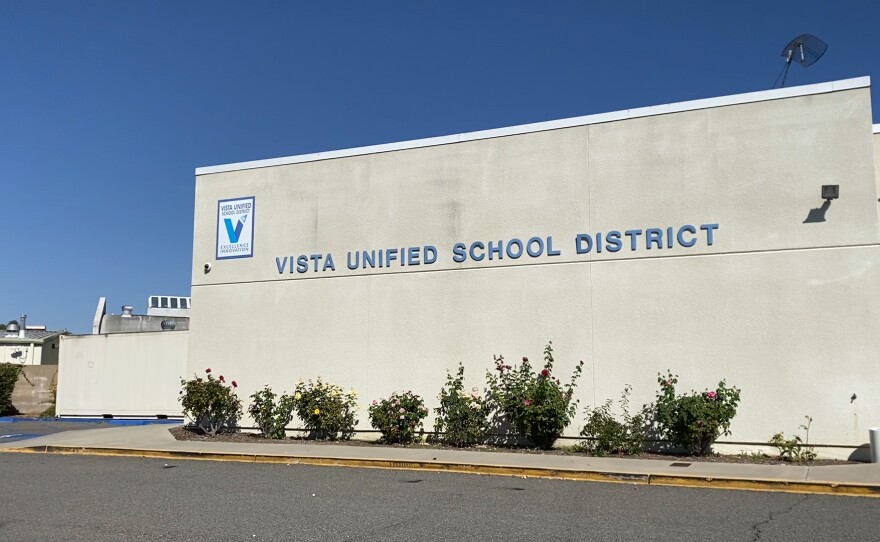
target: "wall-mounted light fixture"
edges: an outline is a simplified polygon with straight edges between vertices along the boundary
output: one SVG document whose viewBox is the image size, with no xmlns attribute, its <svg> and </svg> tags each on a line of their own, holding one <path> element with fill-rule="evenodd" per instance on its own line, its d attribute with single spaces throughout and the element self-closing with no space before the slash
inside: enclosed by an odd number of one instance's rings
<svg viewBox="0 0 880 542">
<path fill-rule="evenodd" d="M 821 190 L 821 195 L 823 199 L 828 200 L 839 199 L 839 185 L 822 185 Z"/>
</svg>

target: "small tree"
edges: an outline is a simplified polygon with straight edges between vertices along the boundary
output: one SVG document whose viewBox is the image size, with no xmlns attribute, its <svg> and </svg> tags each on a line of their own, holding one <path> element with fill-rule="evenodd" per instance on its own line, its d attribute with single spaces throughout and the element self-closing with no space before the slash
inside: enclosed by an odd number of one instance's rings
<svg viewBox="0 0 880 542">
<path fill-rule="evenodd" d="M 205 434 L 213 437 L 220 432 L 233 430 L 236 426 L 242 412 L 241 402 L 234 391 L 238 384 L 233 380 L 228 386 L 223 375 L 215 379 L 210 368 L 206 368 L 206 378 L 196 377 L 190 380 L 181 379 L 182 388 L 179 399 L 183 408 L 184 414 Z"/>
</svg>

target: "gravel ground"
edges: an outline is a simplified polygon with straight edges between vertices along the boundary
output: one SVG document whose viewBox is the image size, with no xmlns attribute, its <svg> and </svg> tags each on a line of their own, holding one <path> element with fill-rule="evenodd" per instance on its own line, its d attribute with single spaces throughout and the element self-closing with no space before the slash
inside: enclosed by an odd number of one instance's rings
<svg viewBox="0 0 880 542">
<path fill-rule="evenodd" d="M 258 434 L 245 432 L 223 433 L 211 438 L 189 428 L 177 426 L 169 430 L 177 440 L 249 443 L 259 443 L 268 445 L 281 444 L 336 445 L 376 447 L 378 446 L 426 449 L 442 449 L 447 447 L 439 444 L 421 443 L 409 445 L 385 445 L 374 441 L 360 440 L 338 441 L 324 441 L 309 439 L 302 437 L 289 437 L 283 440 L 267 439 Z M 642 459 L 655 459 L 667 461 L 711 462 L 780 465 L 803 465 L 782 461 L 775 457 L 746 455 L 727 455 L 715 454 L 703 456 L 695 456 L 668 454 L 644 453 L 640 455 L 622 455 L 614 457 Z M 469 448 L 473 451 L 565 455 L 584 455 L 572 451 L 568 448 L 555 448 L 551 450 L 542 450 L 534 448 L 480 445 Z M 856 464 L 856 462 L 828 459 L 818 459 L 806 464 L 812 466 Z"/>
</svg>

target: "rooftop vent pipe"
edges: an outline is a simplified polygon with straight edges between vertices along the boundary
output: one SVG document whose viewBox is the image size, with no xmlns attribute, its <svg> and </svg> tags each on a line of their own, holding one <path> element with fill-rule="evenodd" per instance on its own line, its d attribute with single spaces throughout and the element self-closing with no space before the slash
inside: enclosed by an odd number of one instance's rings
<svg viewBox="0 0 880 542">
<path fill-rule="evenodd" d="M 26 332 L 26 322 L 27 316 L 26 314 L 22 314 L 20 318 L 19 338 L 25 338 Z"/>
<path fill-rule="evenodd" d="M 122 312 L 121 317 L 128 317 L 128 318 L 132 317 L 133 306 L 125 305 L 123 306 L 122 307 Z"/>
</svg>

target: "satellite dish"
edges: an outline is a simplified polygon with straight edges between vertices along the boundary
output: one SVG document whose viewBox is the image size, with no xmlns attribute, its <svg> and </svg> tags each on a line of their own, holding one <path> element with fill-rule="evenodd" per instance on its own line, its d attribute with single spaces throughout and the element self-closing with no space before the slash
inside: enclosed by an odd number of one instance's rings
<svg viewBox="0 0 880 542">
<path fill-rule="evenodd" d="M 789 42 L 783 50 L 781 56 L 786 59 L 781 87 L 784 87 L 786 79 L 792 60 L 805 67 L 809 67 L 820 59 L 824 55 L 829 45 L 815 36 L 808 34 L 802 34 Z"/>
</svg>

